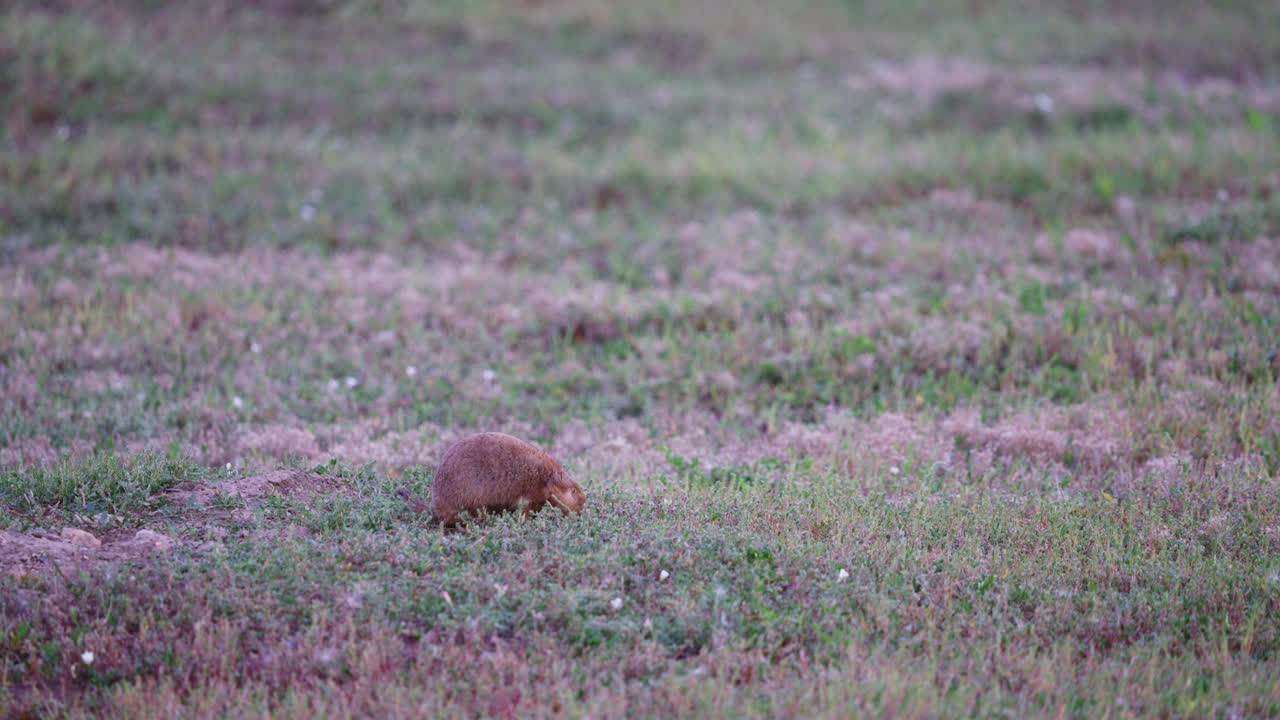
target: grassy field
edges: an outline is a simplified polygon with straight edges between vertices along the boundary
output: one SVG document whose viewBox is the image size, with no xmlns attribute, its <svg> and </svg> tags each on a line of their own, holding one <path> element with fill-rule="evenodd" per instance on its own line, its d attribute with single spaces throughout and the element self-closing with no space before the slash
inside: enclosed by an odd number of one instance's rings
<svg viewBox="0 0 1280 720">
<path fill-rule="evenodd" d="M 750 716 L 1275 717 L 1280 711 L 1280 27 L 1276 3 L 1094 0 L 738 0 L 339 0 L 190 3 L 64 0 L 0 2 L 0 717 L 547 717 Z M 501 517 L 446 535 L 395 494 L 403 486 L 425 494 L 444 446 L 482 428 L 535 440 L 562 460 L 589 495 L 582 516 Z"/>
</svg>

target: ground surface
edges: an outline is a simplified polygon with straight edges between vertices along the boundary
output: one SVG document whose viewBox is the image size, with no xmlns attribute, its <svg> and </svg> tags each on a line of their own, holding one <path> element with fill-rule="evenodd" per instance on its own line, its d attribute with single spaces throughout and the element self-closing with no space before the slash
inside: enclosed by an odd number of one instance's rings
<svg viewBox="0 0 1280 720">
<path fill-rule="evenodd" d="M 68 2 L 5 2 L 0 24 L 0 715 L 552 716 L 1276 716 L 1280 699 L 1280 53 L 1280 5 L 1261 2 L 739 2 L 472 1 Z M 557 453 L 588 491 L 582 517 L 499 518 L 469 532 L 444 535 L 406 506 L 396 489 L 425 493 L 442 447 L 477 428 L 513 431 Z"/>
</svg>

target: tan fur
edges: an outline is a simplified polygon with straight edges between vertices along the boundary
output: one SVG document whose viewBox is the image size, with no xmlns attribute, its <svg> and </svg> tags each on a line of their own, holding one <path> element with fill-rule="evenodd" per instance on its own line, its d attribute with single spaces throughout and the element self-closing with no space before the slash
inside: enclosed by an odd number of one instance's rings
<svg viewBox="0 0 1280 720">
<path fill-rule="evenodd" d="M 491 512 L 513 511 L 536 512 L 549 503 L 568 513 L 582 511 L 586 498 L 579 486 L 571 479 L 558 461 L 529 443 L 504 433 L 485 432 L 460 440 L 447 449 L 434 478 L 431 490 L 431 512 L 444 525 L 454 525 L 463 513 L 484 510 Z"/>
</svg>

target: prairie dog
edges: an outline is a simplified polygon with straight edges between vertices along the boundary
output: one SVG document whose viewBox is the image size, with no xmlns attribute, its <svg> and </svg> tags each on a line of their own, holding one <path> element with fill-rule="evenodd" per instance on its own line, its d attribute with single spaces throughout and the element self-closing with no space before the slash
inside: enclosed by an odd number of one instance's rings
<svg viewBox="0 0 1280 720">
<path fill-rule="evenodd" d="M 503 433 L 485 432 L 462 439 L 447 449 L 435 474 L 431 489 L 431 513 L 443 525 L 454 525 L 461 514 L 482 510 L 493 512 L 509 511 L 536 512 L 549 503 L 568 513 L 581 511 L 585 503 L 585 496 L 579 485 L 570 478 L 560 463 L 530 443 Z"/>
</svg>

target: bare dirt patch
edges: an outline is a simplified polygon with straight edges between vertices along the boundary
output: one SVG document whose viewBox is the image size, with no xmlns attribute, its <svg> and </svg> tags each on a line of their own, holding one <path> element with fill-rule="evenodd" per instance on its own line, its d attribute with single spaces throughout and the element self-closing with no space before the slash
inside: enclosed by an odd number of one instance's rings
<svg viewBox="0 0 1280 720">
<path fill-rule="evenodd" d="M 897 110 L 910 117 L 922 107 L 932 107 L 937 115 L 933 120 L 944 127 L 964 126 L 989 130 L 1001 128 L 1018 118 L 1064 116 L 1079 129 L 1088 130 L 1139 119 L 1154 123 L 1178 110 L 1178 104 L 1191 101 L 1204 113 L 1234 112 L 1238 101 L 1259 108 L 1274 109 L 1278 98 L 1273 85 L 1260 81 L 1253 72 L 1214 73 L 1174 63 L 1154 63 L 1153 68 L 1050 64 L 1014 67 L 955 57 L 922 56 L 903 62 L 880 60 L 845 78 L 845 86 L 855 91 L 876 90 L 915 105 Z"/>
<path fill-rule="evenodd" d="M 25 534 L 14 531 L 0 531 L 0 574 L 17 576 L 55 572 L 65 574 L 96 565 L 147 557 L 154 552 L 166 552 L 179 544 L 176 540 L 164 534 L 144 529 L 131 534 L 127 533 L 111 538 L 99 538 L 86 531 L 76 528 L 65 528 L 59 536 L 40 529 Z"/>
<path fill-rule="evenodd" d="M 219 498 L 236 498 L 251 506 L 256 504 L 267 496 L 288 496 L 296 499 L 307 500 L 321 494 L 339 489 L 343 486 L 337 479 L 312 472 L 285 469 L 252 476 L 213 483 L 187 484 L 166 492 L 166 497 L 174 503 L 191 507 L 206 507 Z"/>
<path fill-rule="evenodd" d="M 101 535 L 79 528 L 67 527 L 57 534 L 40 528 L 27 532 L 0 531 L 0 574 L 22 576 L 30 574 L 66 573 L 117 562 L 144 559 L 155 553 L 167 552 L 183 544 L 181 540 L 150 529 L 109 531 Z M 345 487 L 339 479 L 307 471 L 284 469 L 252 476 L 211 483 L 189 483 L 165 492 L 162 497 L 216 525 L 259 504 L 265 497 L 278 496 L 308 501 L 318 496 L 342 491 Z"/>
</svg>

